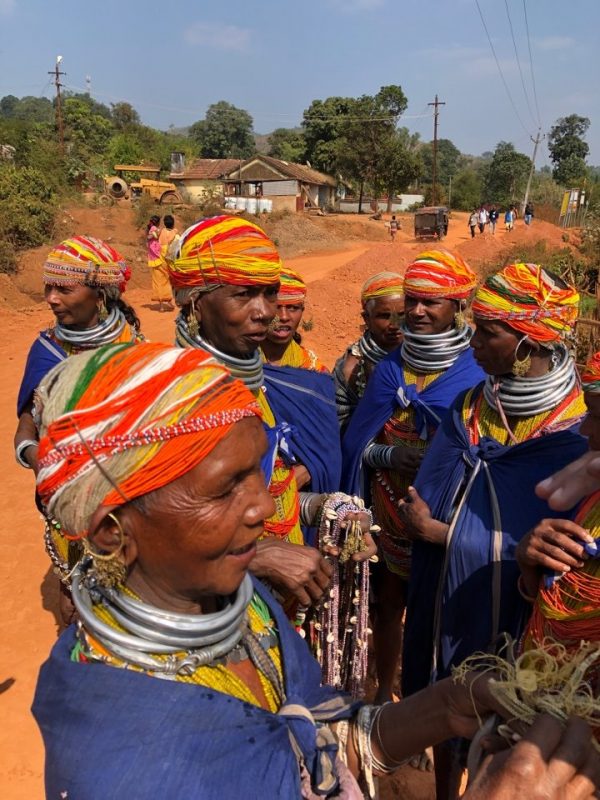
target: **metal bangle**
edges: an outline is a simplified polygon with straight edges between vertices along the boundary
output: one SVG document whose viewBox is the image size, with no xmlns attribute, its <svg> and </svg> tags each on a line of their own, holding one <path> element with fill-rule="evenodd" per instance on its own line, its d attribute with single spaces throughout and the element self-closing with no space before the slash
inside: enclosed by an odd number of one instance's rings
<svg viewBox="0 0 600 800">
<path fill-rule="evenodd" d="M 25 439 L 18 444 L 15 449 L 15 457 L 17 462 L 23 467 L 27 469 L 32 469 L 32 467 L 25 459 L 23 454 L 28 448 L 33 446 L 38 447 L 39 444 L 37 440 Z"/>
</svg>

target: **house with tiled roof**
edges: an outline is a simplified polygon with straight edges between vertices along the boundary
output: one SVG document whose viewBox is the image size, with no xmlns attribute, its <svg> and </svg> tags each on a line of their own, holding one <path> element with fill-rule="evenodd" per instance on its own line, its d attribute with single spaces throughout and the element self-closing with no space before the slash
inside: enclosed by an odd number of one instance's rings
<svg viewBox="0 0 600 800">
<path fill-rule="evenodd" d="M 182 154 L 173 154 L 171 172 L 168 179 L 175 183 L 183 196 L 191 202 L 199 202 L 208 195 L 223 195 L 223 204 L 233 208 L 232 198 L 265 199 L 272 210 L 302 211 L 311 208 L 315 209 L 333 207 L 338 199 L 338 181 L 331 176 L 321 173 L 307 165 L 292 163 L 264 155 L 257 155 L 245 160 L 233 159 L 195 159 L 187 167 Z"/>
</svg>

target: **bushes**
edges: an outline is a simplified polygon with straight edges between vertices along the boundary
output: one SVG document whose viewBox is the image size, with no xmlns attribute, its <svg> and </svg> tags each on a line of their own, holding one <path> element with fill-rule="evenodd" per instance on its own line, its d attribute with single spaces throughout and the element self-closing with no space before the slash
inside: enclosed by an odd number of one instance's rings
<svg viewBox="0 0 600 800">
<path fill-rule="evenodd" d="M 34 247 L 44 243 L 52 233 L 57 206 L 57 197 L 54 189 L 49 186 L 42 172 L 28 167 L 19 168 L 12 165 L 0 165 L 0 254 L 1 272 L 16 272 L 16 251 L 21 248 Z"/>
</svg>

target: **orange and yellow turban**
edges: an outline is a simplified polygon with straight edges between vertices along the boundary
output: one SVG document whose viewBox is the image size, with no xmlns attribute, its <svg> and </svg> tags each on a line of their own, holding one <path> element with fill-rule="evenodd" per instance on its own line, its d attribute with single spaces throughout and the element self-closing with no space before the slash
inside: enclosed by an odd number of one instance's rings
<svg viewBox="0 0 600 800">
<path fill-rule="evenodd" d="M 409 296 L 431 298 L 431 297 L 457 299 L 465 299 L 471 294 L 477 283 L 477 277 L 461 257 L 443 250 L 433 250 L 422 253 L 407 267 L 404 277 L 404 293 Z"/>
<path fill-rule="evenodd" d="M 472 307 L 473 315 L 484 319 L 504 321 L 513 329 L 541 343 L 551 343 L 560 341 L 572 332 L 578 315 L 579 295 L 576 289 L 559 281 L 538 264 L 515 263 L 507 266 L 499 272 L 487 278 L 476 294 Z"/>
<path fill-rule="evenodd" d="M 283 305 L 299 305 L 303 303 L 305 299 L 307 291 L 306 285 L 300 275 L 289 267 L 282 266 L 280 277 L 280 287 L 277 300 L 278 304 Z"/>
<path fill-rule="evenodd" d="M 223 215 L 205 219 L 193 224 L 182 234 L 174 251 L 167 256 L 171 283 L 174 289 L 198 289 L 206 291 L 224 285 L 267 285 L 279 283 L 281 260 L 273 241 L 258 226 L 244 219 L 227 215 Z"/>
<path fill-rule="evenodd" d="M 76 236 L 62 242 L 50 251 L 43 266 L 43 280 L 46 285 L 69 285 L 80 284 L 95 287 L 117 287 L 119 291 L 123 292 L 132 272 L 121 254 L 104 241 L 90 236 Z"/>
<path fill-rule="evenodd" d="M 600 351 L 589 358 L 581 375 L 581 379 L 584 391 L 594 394 L 600 394 Z"/>
<path fill-rule="evenodd" d="M 194 348 L 176 348 L 160 344 L 143 343 L 134 345 L 110 345 L 65 360 L 46 376 L 38 388 L 42 410 L 41 435 L 39 455 L 38 491 L 49 512 L 58 519 L 67 538 L 79 538 L 87 535 L 91 518 L 100 506 L 119 505 L 171 483 L 202 461 L 224 437 L 239 419 L 261 414 L 253 395 L 206 351 Z"/>
<path fill-rule="evenodd" d="M 403 292 L 403 277 L 397 273 L 384 271 L 372 276 L 363 284 L 361 291 L 361 300 L 363 307 L 370 300 L 385 296 L 394 295 L 401 295 Z"/>
</svg>

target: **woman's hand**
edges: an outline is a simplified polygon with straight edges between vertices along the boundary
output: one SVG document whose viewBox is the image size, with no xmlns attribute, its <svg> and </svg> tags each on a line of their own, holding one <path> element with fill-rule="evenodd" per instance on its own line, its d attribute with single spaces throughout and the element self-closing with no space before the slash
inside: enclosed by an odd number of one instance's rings
<svg viewBox="0 0 600 800">
<path fill-rule="evenodd" d="M 444 545 L 449 526 L 433 518 L 429 506 L 420 496 L 415 488 L 410 485 L 406 497 L 398 502 L 399 514 L 406 528 L 406 532 L 409 537 Z"/>
<path fill-rule="evenodd" d="M 351 557 L 353 561 L 358 562 L 366 561 L 376 555 L 377 551 L 377 546 L 371 534 L 370 530 L 372 522 L 370 515 L 363 511 L 349 514 L 347 517 L 347 521 L 358 520 L 360 524 L 365 549 L 355 553 Z"/>
<path fill-rule="evenodd" d="M 293 467 L 294 475 L 298 491 L 309 485 L 311 481 L 311 476 L 306 466 L 302 464 L 298 464 Z"/>
<path fill-rule="evenodd" d="M 488 758 L 464 796 L 465 800 L 511 800 L 522 797 L 531 800 L 586 800 L 597 796 L 597 788 L 600 784 L 600 757 L 591 744 L 591 730 L 581 719 L 571 718 L 565 727 L 548 715 L 539 716 L 520 741 L 511 749 Z"/>
<path fill-rule="evenodd" d="M 392 469 L 399 474 L 413 480 L 422 462 L 424 455 L 424 450 L 412 447 L 407 447 L 395 446 L 392 452 Z"/>
<path fill-rule="evenodd" d="M 572 521 L 560 519 L 544 519 L 539 524 L 523 537 L 516 549 L 516 558 L 521 568 L 538 568 L 553 570 L 557 572 L 567 572 L 574 568 L 581 568 L 588 557 L 584 549 L 584 544 L 594 544 L 595 540 L 586 530 Z"/>
<path fill-rule="evenodd" d="M 591 451 L 581 457 L 550 477 L 538 483 L 535 490 L 537 495 L 546 500 L 551 508 L 555 510 L 568 510 L 584 497 L 600 489 L 600 454 L 596 451 Z"/>
<path fill-rule="evenodd" d="M 309 606 L 318 601 L 329 585 L 332 573 L 332 568 L 315 547 L 293 544 L 272 538 L 267 538 L 257 542 L 257 553 L 251 563 L 250 569 L 253 574 L 266 579 L 276 588 L 284 594 L 294 596 L 302 606 Z"/>
</svg>

